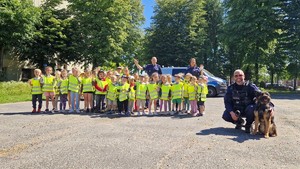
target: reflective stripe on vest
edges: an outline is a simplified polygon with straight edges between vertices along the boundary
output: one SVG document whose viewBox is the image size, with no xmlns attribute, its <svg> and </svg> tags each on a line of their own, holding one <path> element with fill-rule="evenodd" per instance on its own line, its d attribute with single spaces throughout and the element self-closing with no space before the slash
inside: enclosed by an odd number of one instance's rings
<svg viewBox="0 0 300 169">
<path fill-rule="evenodd" d="M 112 100 L 112 101 L 116 100 L 117 96 L 117 85 L 111 84 L 109 84 L 108 89 L 107 95 L 107 99 Z"/>
<path fill-rule="evenodd" d="M 154 84 L 151 83 L 147 85 L 148 90 L 150 95 L 150 99 L 157 99 L 158 97 L 157 84 L 154 83 Z"/>
<path fill-rule="evenodd" d="M 119 97 L 119 101 L 121 101 L 121 102 L 127 99 L 128 99 L 128 91 L 129 87 L 130 87 L 128 83 L 126 83 L 121 86 L 119 86 L 120 92 Z"/>
<path fill-rule="evenodd" d="M 140 99 L 145 100 L 146 98 L 147 85 L 145 84 L 139 84 L 137 88 L 138 88 L 137 91 L 137 97 L 136 95 L 137 99 Z"/>
<path fill-rule="evenodd" d="M 69 85 L 68 90 L 75 92 L 79 92 L 79 83 L 77 78 L 72 75 L 70 75 L 69 78 Z"/>
<path fill-rule="evenodd" d="M 60 90 L 61 94 L 68 94 L 68 86 L 69 82 L 68 84 L 68 79 L 64 79 L 62 80 L 61 81 Z"/>
<path fill-rule="evenodd" d="M 83 80 L 82 78 L 82 82 L 83 90 L 81 91 L 86 92 L 93 92 L 94 90 L 92 83 L 93 79 L 91 78 L 84 78 Z"/>
<path fill-rule="evenodd" d="M 40 81 L 39 79 L 37 80 L 33 78 L 31 81 L 32 85 L 31 94 L 42 94 L 42 91 Z"/>
<path fill-rule="evenodd" d="M 189 85 L 188 90 L 189 96 L 189 100 L 195 100 L 196 99 L 196 95 L 197 91 L 195 90 L 195 86 L 191 85 Z"/>
<path fill-rule="evenodd" d="M 134 89 L 134 86 L 132 86 L 131 88 L 130 86 L 129 96 L 129 100 L 135 100 L 136 95 L 135 97 L 135 95 L 136 93 Z"/>
<path fill-rule="evenodd" d="M 184 90 L 183 88 L 184 92 L 184 95 L 183 93 L 184 98 L 188 98 L 189 97 L 188 93 L 188 89 L 189 83 L 186 81 L 183 82 Z"/>
<path fill-rule="evenodd" d="M 43 91 L 46 92 L 54 92 L 54 76 L 50 75 L 49 77 L 44 76 L 43 79 L 44 82 L 43 87 Z"/>
<path fill-rule="evenodd" d="M 161 87 L 161 93 L 162 91 L 161 96 L 161 98 L 159 99 L 165 100 L 169 100 L 169 92 L 171 87 L 168 83 L 168 85 L 164 85 L 164 83 Z"/>
<path fill-rule="evenodd" d="M 104 89 L 105 86 L 109 84 L 107 83 L 109 82 L 101 80 L 97 78 L 96 79 L 97 84 L 100 88 Z M 103 92 L 96 90 L 95 94 L 97 94 L 106 95 L 107 93 L 108 92 Z"/>
<path fill-rule="evenodd" d="M 178 99 L 182 98 L 182 84 L 178 83 L 179 84 L 173 84 L 172 88 L 171 86 L 172 95 L 172 99 Z"/>
<path fill-rule="evenodd" d="M 198 90 L 198 100 L 200 101 L 204 101 L 202 102 L 206 101 L 206 98 L 208 93 L 208 89 L 207 85 L 203 84 L 201 85 L 199 85 Z"/>
</svg>

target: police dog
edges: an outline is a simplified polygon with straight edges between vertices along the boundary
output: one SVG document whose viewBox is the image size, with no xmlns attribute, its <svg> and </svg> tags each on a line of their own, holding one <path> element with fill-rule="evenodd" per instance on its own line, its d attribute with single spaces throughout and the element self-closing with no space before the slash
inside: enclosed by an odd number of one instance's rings
<svg viewBox="0 0 300 169">
<path fill-rule="evenodd" d="M 269 138 L 269 136 L 273 136 L 273 137 L 277 136 L 276 126 L 274 120 L 274 118 L 271 114 L 270 104 L 272 104 L 270 94 L 267 92 L 263 92 L 259 94 L 258 95 L 256 99 L 257 104 L 254 112 L 255 118 L 255 127 L 253 133 L 254 134 L 258 133 L 258 129 L 260 133 L 264 133 L 264 137 L 267 138 Z"/>
</svg>

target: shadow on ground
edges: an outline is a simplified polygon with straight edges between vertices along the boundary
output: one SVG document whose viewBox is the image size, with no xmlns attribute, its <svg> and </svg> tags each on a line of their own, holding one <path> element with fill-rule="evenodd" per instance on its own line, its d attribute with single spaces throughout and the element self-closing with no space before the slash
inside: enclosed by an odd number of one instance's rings
<svg viewBox="0 0 300 169">
<path fill-rule="evenodd" d="M 235 138 L 227 138 L 234 141 L 235 141 L 239 143 L 242 143 L 248 140 L 259 140 L 263 137 L 259 135 L 252 135 L 244 132 L 244 130 L 237 130 L 233 128 L 216 127 L 216 128 L 205 129 L 200 131 L 201 132 L 196 133 L 196 135 L 208 135 L 225 136 L 232 136 Z"/>
</svg>

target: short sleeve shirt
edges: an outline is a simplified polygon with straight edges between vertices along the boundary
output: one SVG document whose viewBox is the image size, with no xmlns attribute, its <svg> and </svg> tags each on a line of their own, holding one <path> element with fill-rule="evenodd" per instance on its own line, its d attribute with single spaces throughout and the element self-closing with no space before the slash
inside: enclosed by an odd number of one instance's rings
<svg viewBox="0 0 300 169">
<path fill-rule="evenodd" d="M 157 64 L 153 65 L 154 64 L 149 64 L 145 66 L 144 65 L 143 70 L 149 75 L 147 76 L 151 76 L 153 73 L 157 72 L 160 76 L 162 74 L 161 67 L 161 66 Z"/>
</svg>

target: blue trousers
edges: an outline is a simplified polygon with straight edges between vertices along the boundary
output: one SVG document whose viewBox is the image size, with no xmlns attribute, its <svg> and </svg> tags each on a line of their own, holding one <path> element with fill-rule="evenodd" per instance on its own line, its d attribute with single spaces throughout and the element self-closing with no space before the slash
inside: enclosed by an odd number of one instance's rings
<svg viewBox="0 0 300 169">
<path fill-rule="evenodd" d="M 248 126 L 252 124 L 254 120 L 254 115 L 255 105 L 248 105 L 245 110 L 244 112 L 241 112 L 241 116 L 244 117 L 246 117 L 246 125 L 248 125 Z M 234 121 L 231 116 L 230 113 L 231 112 L 229 112 L 226 110 L 225 110 L 222 117 L 225 121 L 229 122 L 234 123 Z"/>
<path fill-rule="evenodd" d="M 79 93 L 77 92 L 70 91 L 70 95 L 71 105 L 71 109 L 69 110 L 73 110 L 71 111 L 75 110 L 79 111 L 79 106 L 80 102 L 79 97 Z M 76 107 L 75 109 L 75 105 L 76 103 Z"/>
</svg>

